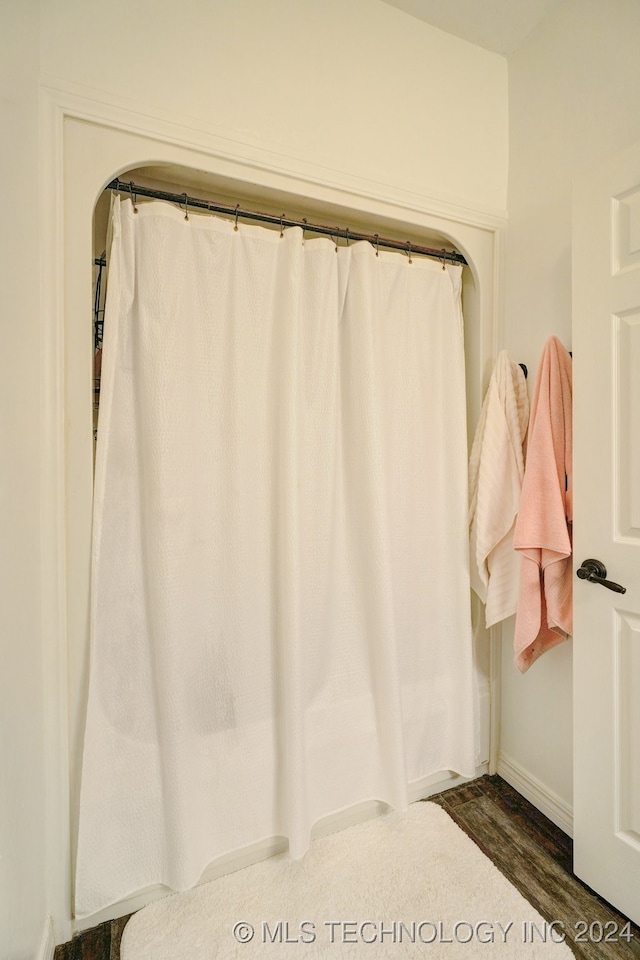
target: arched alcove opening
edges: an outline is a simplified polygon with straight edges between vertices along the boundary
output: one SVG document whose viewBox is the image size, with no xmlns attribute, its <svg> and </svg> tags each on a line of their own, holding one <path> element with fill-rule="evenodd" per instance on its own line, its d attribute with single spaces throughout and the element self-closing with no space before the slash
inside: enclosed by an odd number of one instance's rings
<svg viewBox="0 0 640 960">
<path fill-rule="evenodd" d="M 93 459 L 93 330 L 90 321 L 93 303 L 91 263 L 104 252 L 109 196 L 103 189 L 115 177 L 220 201 L 298 218 L 306 218 L 437 247 L 452 247 L 463 253 L 469 264 L 463 272 L 469 430 L 473 430 L 480 408 L 484 383 L 492 361 L 495 323 L 494 285 L 496 231 L 433 213 L 409 202 L 361 193 L 344 184 L 327 184 L 238 161 L 229 160 L 154 137 L 67 117 L 64 124 L 64 174 L 59 185 L 62 249 L 57 280 L 61 306 L 59 317 L 61 363 L 65 370 L 65 387 L 60 406 L 67 426 L 61 455 L 65 462 L 64 499 L 67 617 L 61 636 L 59 670 L 66 675 L 57 709 L 68 724 L 68 741 L 56 746 L 65 760 L 61 774 L 60 829 L 69 836 L 71 853 L 68 869 L 71 890 L 76 843 L 83 734 L 87 691 L 89 586 Z M 482 760 L 488 759 L 490 702 L 489 647 L 487 635 L 479 629 L 477 640 L 482 726 Z M 143 902 L 115 906 L 109 915 L 118 916 Z M 80 923 L 78 929 L 108 918 L 98 915 Z"/>
</svg>

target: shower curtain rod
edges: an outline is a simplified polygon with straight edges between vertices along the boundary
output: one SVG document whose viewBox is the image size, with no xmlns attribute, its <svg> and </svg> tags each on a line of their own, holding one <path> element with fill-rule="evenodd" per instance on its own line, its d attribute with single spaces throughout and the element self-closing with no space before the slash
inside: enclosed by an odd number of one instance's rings
<svg viewBox="0 0 640 960">
<path fill-rule="evenodd" d="M 433 258 L 445 262 L 467 265 L 467 261 L 462 254 L 444 249 L 439 249 L 414 244 L 409 241 L 401 241 L 363 233 L 353 232 L 347 228 L 310 223 L 306 220 L 297 220 L 281 216 L 241 209 L 239 204 L 234 207 L 192 197 L 185 193 L 177 194 L 145 187 L 116 178 L 104 189 L 129 194 L 135 207 L 136 197 L 142 197 L 162 200 L 182 206 L 188 219 L 189 208 L 206 210 L 213 213 L 220 213 L 235 218 L 237 224 L 238 218 L 242 218 L 277 225 L 282 229 L 286 227 L 300 227 L 305 231 L 330 237 L 334 239 L 342 238 L 348 241 L 366 241 L 372 244 L 376 250 L 380 247 L 403 251 L 410 257 L 414 254 Z"/>
</svg>

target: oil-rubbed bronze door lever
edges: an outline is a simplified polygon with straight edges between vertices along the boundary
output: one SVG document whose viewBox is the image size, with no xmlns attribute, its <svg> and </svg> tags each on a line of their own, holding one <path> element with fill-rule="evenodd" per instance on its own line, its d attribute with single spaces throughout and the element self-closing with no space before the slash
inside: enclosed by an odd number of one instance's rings
<svg viewBox="0 0 640 960">
<path fill-rule="evenodd" d="M 590 582 L 599 584 L 615 592 L 622 594 L 626 593 L 626 588 L 614 582 L 605 579 L 607 572 L 606 568 L 602 562 L 594 559 L 584 560 L 581 566 L 576 572 L 579 578 Z"/>
</svg>

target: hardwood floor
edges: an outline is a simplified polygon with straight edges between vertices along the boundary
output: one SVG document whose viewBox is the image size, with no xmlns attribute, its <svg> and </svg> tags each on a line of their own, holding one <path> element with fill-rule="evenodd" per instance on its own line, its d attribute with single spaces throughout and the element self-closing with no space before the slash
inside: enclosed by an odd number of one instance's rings
<svg viewBox="0 0 640 960">
<path fill-rule="evenodd" d="M 640 960 L 640 930 L 619 913 L 576 878 L 572 872 L 572 840 L 498 776 L 486 776 L 429 798 L 442 806 L 549 924 L 558 920 L 557 930 L 562 930 L 573 953 L 582 960 Z M 615 942 L 596 942 L 607 935 L 618 938 Z M 620 938 L 620 932 L 628 932 L 630 939 Z"/>
<path fill-rule="evenodd" d="M 626 928 L 627 920 L 572 875 L 572 840 L 498 776 L 486 776 L 429 798 L 440 805 L 494 863 L 503 874 L 524 896 L 548 923 L 556 921 L 555 929 L 564 931 L 568 945 L 580 960 L 640 960 L 640 929 L 630 923 Z M 120 960 L 120 941 L 128 916 L 93 928 L 56 949 L 55 960 Z M 618 936 L 617 942 L 597 942 L 599 937 Z M 627 929 L 630 940 L 619 937 Z"/>
<path fill-rule="evenodd" d="M 120 942 L 123 931 L 129 916 L 103 923 L 74 937 L 71 941 L 57 947 L 54 954 L 54 960 L 120 960 Z"/>
</svg>

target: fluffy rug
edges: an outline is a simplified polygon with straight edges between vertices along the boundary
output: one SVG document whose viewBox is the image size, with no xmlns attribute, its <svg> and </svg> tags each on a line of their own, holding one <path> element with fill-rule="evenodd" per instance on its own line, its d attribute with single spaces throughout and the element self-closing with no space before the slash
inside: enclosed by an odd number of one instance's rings
<svg viewBox="0 0 640 960">
<path fill-rule="evenodd" d="M 551 957 L 567 960 L 572 956 L 560 926 L 547 924 L 439 806 L 421 801 L 402 814 L 393 813 L 314 841 L 306 857 L 296 863 L 283 854 L 193 889 L 152 903 L 129 919 L 121 944 L 121 960 L 257 960 L 261 958 L 394 958 L 473 958 L 489 955 L 514 960 Z"/>
</svg>

